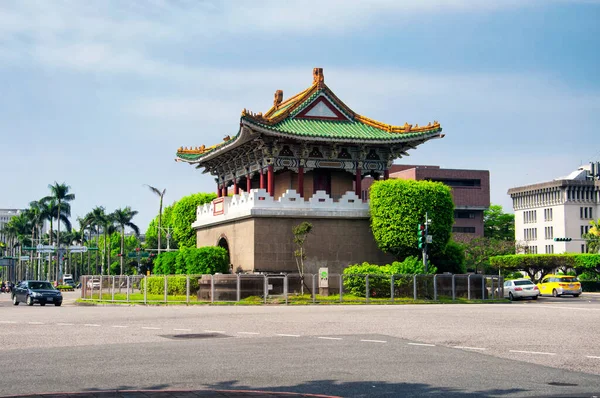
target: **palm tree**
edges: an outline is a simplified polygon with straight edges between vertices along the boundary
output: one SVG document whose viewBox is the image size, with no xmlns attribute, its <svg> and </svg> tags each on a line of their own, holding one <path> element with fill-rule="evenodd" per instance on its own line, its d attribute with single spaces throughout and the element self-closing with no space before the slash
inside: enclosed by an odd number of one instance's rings
<svg viewBox="0 0 600 398">
<path fill-rule="evenodd" d="M 104 222 L 106 215 L 104 207 L 100 206 L 95 206 L 89 214 L 90 220 L 90 226 L 95 227 L 96 237 L 96 247 L 98 247 L 99 243 L 100 226 L 102 226 Z M 100 252 L 96 251 L 96 265 L 95 269 L 97 273 L 98 267 L 98 258 Z M 104 270 L 102 265 L 101 274 L 104 274 Z"/>
<path fill-rule="evenodd" d="M 63 204 L 67 204 L 75 199 L 75 194 L 69 193 L 70 187 L 65 184 L 59 184 L 55 181 L 54 185 L 47 185 L 51 192 L 51 195 L 43 199 L 50 200 L 55 200 L 58 206 L 57 213 L 59 215 L 57 224 L 57 240 L 60 248 L 60 220 L 61 208 Z M 67 215 L 70 215 L 70 205 L 69 207 Z M 70 223 L 68 227 L 70 231 Z"/>
<path fill-rule="evenodd" d="M 90 234 L 90 238 L 91 240 L 92 222 L 92 217 L 91 212 L 87 214 L 82 218 L 77 217 L 77 222 L 79 223 L 81 236 L 80 242 L 81 242 L 82 246 L 86 240 L 85 237 L 85 232 L 87 228 Z M 82 252 L 80 257 L 81 263 L 81 272 L 83 275 L 83 264 L 84 260 L 83 259 L 84 253 Z M 89 251 L 88 253 L 88 274 L 89 272 Z"/>
<path fill-rule="evenodd" d="M 159 207 L 158 224 L 158 230 L 157 237 L 158 241 L 157 250 L 157 254 L 160 254 L 161 248 L 162 223 L 162 215 L 163 199 L 166 192 L 166 188 L 162 190 L 162 192 L 157 188 L 146 184 L 147 187 L 155 194 L 160 197 Z"/>
<path fill-rule="evenodd" d="M 108 236 L 115 231 L 113 214 L 104 214 L 104 217 L 100 220 L 103 231 L 104 242 L 103 247 L 104 245 L 103 251 L 104 249 L 103 260 L 103 270 L 106 263 L 107 274 L 110 275 L 110 250 L 107 250 L 107 246 Z"/>
<path fill-rule="evenodd" d="M 131 228 L 138 237 L 139 235 L 139 230 L 138 226 L 131 222 L 132 218 L 139 213 L 133 210 L 128 206 L 123 209 L 118 209 L 113 212 L 114 222 L 120 226 L 121 233 L 120 268 L 120 274 L 123 275 L 123 261 L 124 241 L 125 227 Z"/>
</svg>

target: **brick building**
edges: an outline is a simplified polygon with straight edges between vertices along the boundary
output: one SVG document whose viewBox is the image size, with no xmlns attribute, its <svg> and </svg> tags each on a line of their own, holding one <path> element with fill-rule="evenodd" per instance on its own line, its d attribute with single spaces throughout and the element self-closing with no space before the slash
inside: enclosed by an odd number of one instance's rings
<svg viewBox="0 0 600 398">
<path fill-rule="evenodd" d="M 463 241 L 483 236 L 483 213 L 490 205 L 489 171 L 482 170 L 443 169 L 438 166 L 406 165 L 393 164 L 390 169 L 390 178 L 437 181 L 445 184 L 452 188 L 452 195 L 455 206 L 453 232 L 454 240 Z M 370 178 L 363 181 L 363 189 L 361 195 L 364 200 L 368 199 L 369 189 L 374 180 Z"/>
</svg>

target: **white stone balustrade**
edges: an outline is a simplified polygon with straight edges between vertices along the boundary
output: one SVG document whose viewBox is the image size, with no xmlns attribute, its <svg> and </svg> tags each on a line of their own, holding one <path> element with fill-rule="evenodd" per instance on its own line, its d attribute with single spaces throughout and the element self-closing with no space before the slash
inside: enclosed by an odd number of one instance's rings
<svg viewBox="0 0 600 398">
<path fill-rule="evenodd" d="M 369 218 L 369 202 L 364 202 L 353 192 L 347 192 L 336 202 L 324 191 L 317 191 L 307 202 L 294 190 L 287 190 L 277 201 L 263 189 L 254 189 L 249 192 L 243 192 L 237 195 L 219 198 L 210 203 L 197 207 L 197 220 L 192 224 L 192 228 L 199 228 L 211 225 L 218 224 L 252 216 L 257 217 L 290 217 L 323 218 Z"/>
</svg>

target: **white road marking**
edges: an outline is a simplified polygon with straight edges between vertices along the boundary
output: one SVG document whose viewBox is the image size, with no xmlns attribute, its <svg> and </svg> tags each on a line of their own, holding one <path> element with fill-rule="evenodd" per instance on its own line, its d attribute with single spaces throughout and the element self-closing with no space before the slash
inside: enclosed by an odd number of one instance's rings
<svg viewBox="0 0 600 398">
<path fill-rule="evenodd" d="M 509 352 L 518 353 L 534 354 L 541 355 L 556 355 L 556 353 L 542 352 L 525 351 L 519 350 L 509 350 Z"/>
<path fill-rule="evenodd" d="M 486 348 L 473 347 L 463 346 L 454 346 L 452 347 L 458 349 L 475 350 L 486 350 Z"/>
<path fill-rule="evenodd" d="M 28 322 L 28 324 L 35 325 L 42 325 L 45 323 L 39 322 Z"/>
<path fill-rule="evenodd" d="M 126 328 L 129 326 L 119 325 L 113 325 L 110 327 L 117 328 Z"/>
<path fill-rule="evenodd" d="M 71 326 L 75 324 L 71 323 L 57 323 L 57 325 L 62 326 Z"/>
<path fill-rule="evenodd" d="M 179 331 L 191 331 L 191 329 L 184 329 L 176 328 L 172 330 Z"/>
<path fill-rule="evenodd" d="M 209 330 L 204 330 L 205 332 L 210 333 L 225 333 L 225 331 Z"/>
<path fill-rule="evenodd" d="M 0 321 L 0 323 L 9 324 L 15 324 L 18 322 L 14 321 Z"/>
<path fill-rule="evenodd" d="M 334 340 L 342 340 L 342 338 L 332 337 L 316 337 L 319 339 Z"/>
<path fill-rule="evenodd" d="M 435 345 L 433 344 L 417 343 L 407 343 L 408 345 L 421 346 L 435 347 Z"/>
<path fill-rule="evenodd" d="M 142 329 L 151 330 L 159 330 L 162 328 L 152 327 L 141 327 Z"/>
<path fill-rule="evenodd" d="M 277 336 L 288 337 L 300 337 L 300 335 L 290 334 L 276 334 Z"/>
<path fill-rule="evenodd" d="M 236 332 L 239 334 L 255 335 L 261 334 L 257 332 Z"/>
<path fill-rule="evenodd" d="M 600 359 L 600 356 L 586 356 L 587 358 L 594 359 Z"/>
<path fill-rule="evenodd" d="M 552 305 L 548 307 L 539 306 L 539 308 L 556 309 L 556 308 L 561 309 L 573 310 L 590 311 L 600 311 L 600 308 L 590 308 L 574 307 L 570 307 L 554 305 Z M 554 304 L 552 303 L 545 303 L 548 304 Z M 538 308 L 538 306 L 534 307 L 537 308 Z"/>
<path fill-rule="evenodd" d="M 387 343 L 387 341 L 377 340 L 362 339 L 359 341 L 363 342 L 380 343 Z"/>
<path fill-rule="evenodd" d="M 97 324 L 84 324 L 84 326 L 89 327 L 98 327 L 101 325 Z"/>
</svg>

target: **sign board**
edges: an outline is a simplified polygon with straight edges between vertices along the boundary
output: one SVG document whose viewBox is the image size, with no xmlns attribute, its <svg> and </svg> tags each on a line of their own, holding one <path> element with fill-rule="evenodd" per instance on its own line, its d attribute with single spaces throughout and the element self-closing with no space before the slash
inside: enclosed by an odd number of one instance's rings
<svg viewBox="0 0 600 398">
<path fill-rule="evenodd" d="M 57 248 L 53 245 L 46 245 L 38 244 L 36 247 L 37 251 L 41 253 L 52 253 Z"/>
<path fill-rule="evenodd" d="M 426 243 L 430 244 L 431 242 L 432 244 L 433 239 L 432 235 L 427 235 L 426 239 Z"/>
<path fill-rule="evenodd" d="M 321 267 L 323 268 L 319 268 L 319 288 L 328 288 L 328 268 L 326 267 Z"/>
<path fill-rule="evenodd" d="M 29 260 L 29 256 L 21 256 L 20 259 L 22 261 L 27 261 Z"/>
<path fill-rule="evenodd" d="M 69 246 L 69 248 L 68 248 L 71 253 L 85 253 L 88 251 L 88 247 L 86 246 Z"/>
<path fill-rule="evenodd" d="M 146 258 L 150 256 L 150 253 L 146 252 L 131 252 L 132 253 L 128 253 L 127 256 L 129 258 L 135 258 L 137 257 Z M 137 254 L 139 253 L 139 255 Z"/>
</svg>

